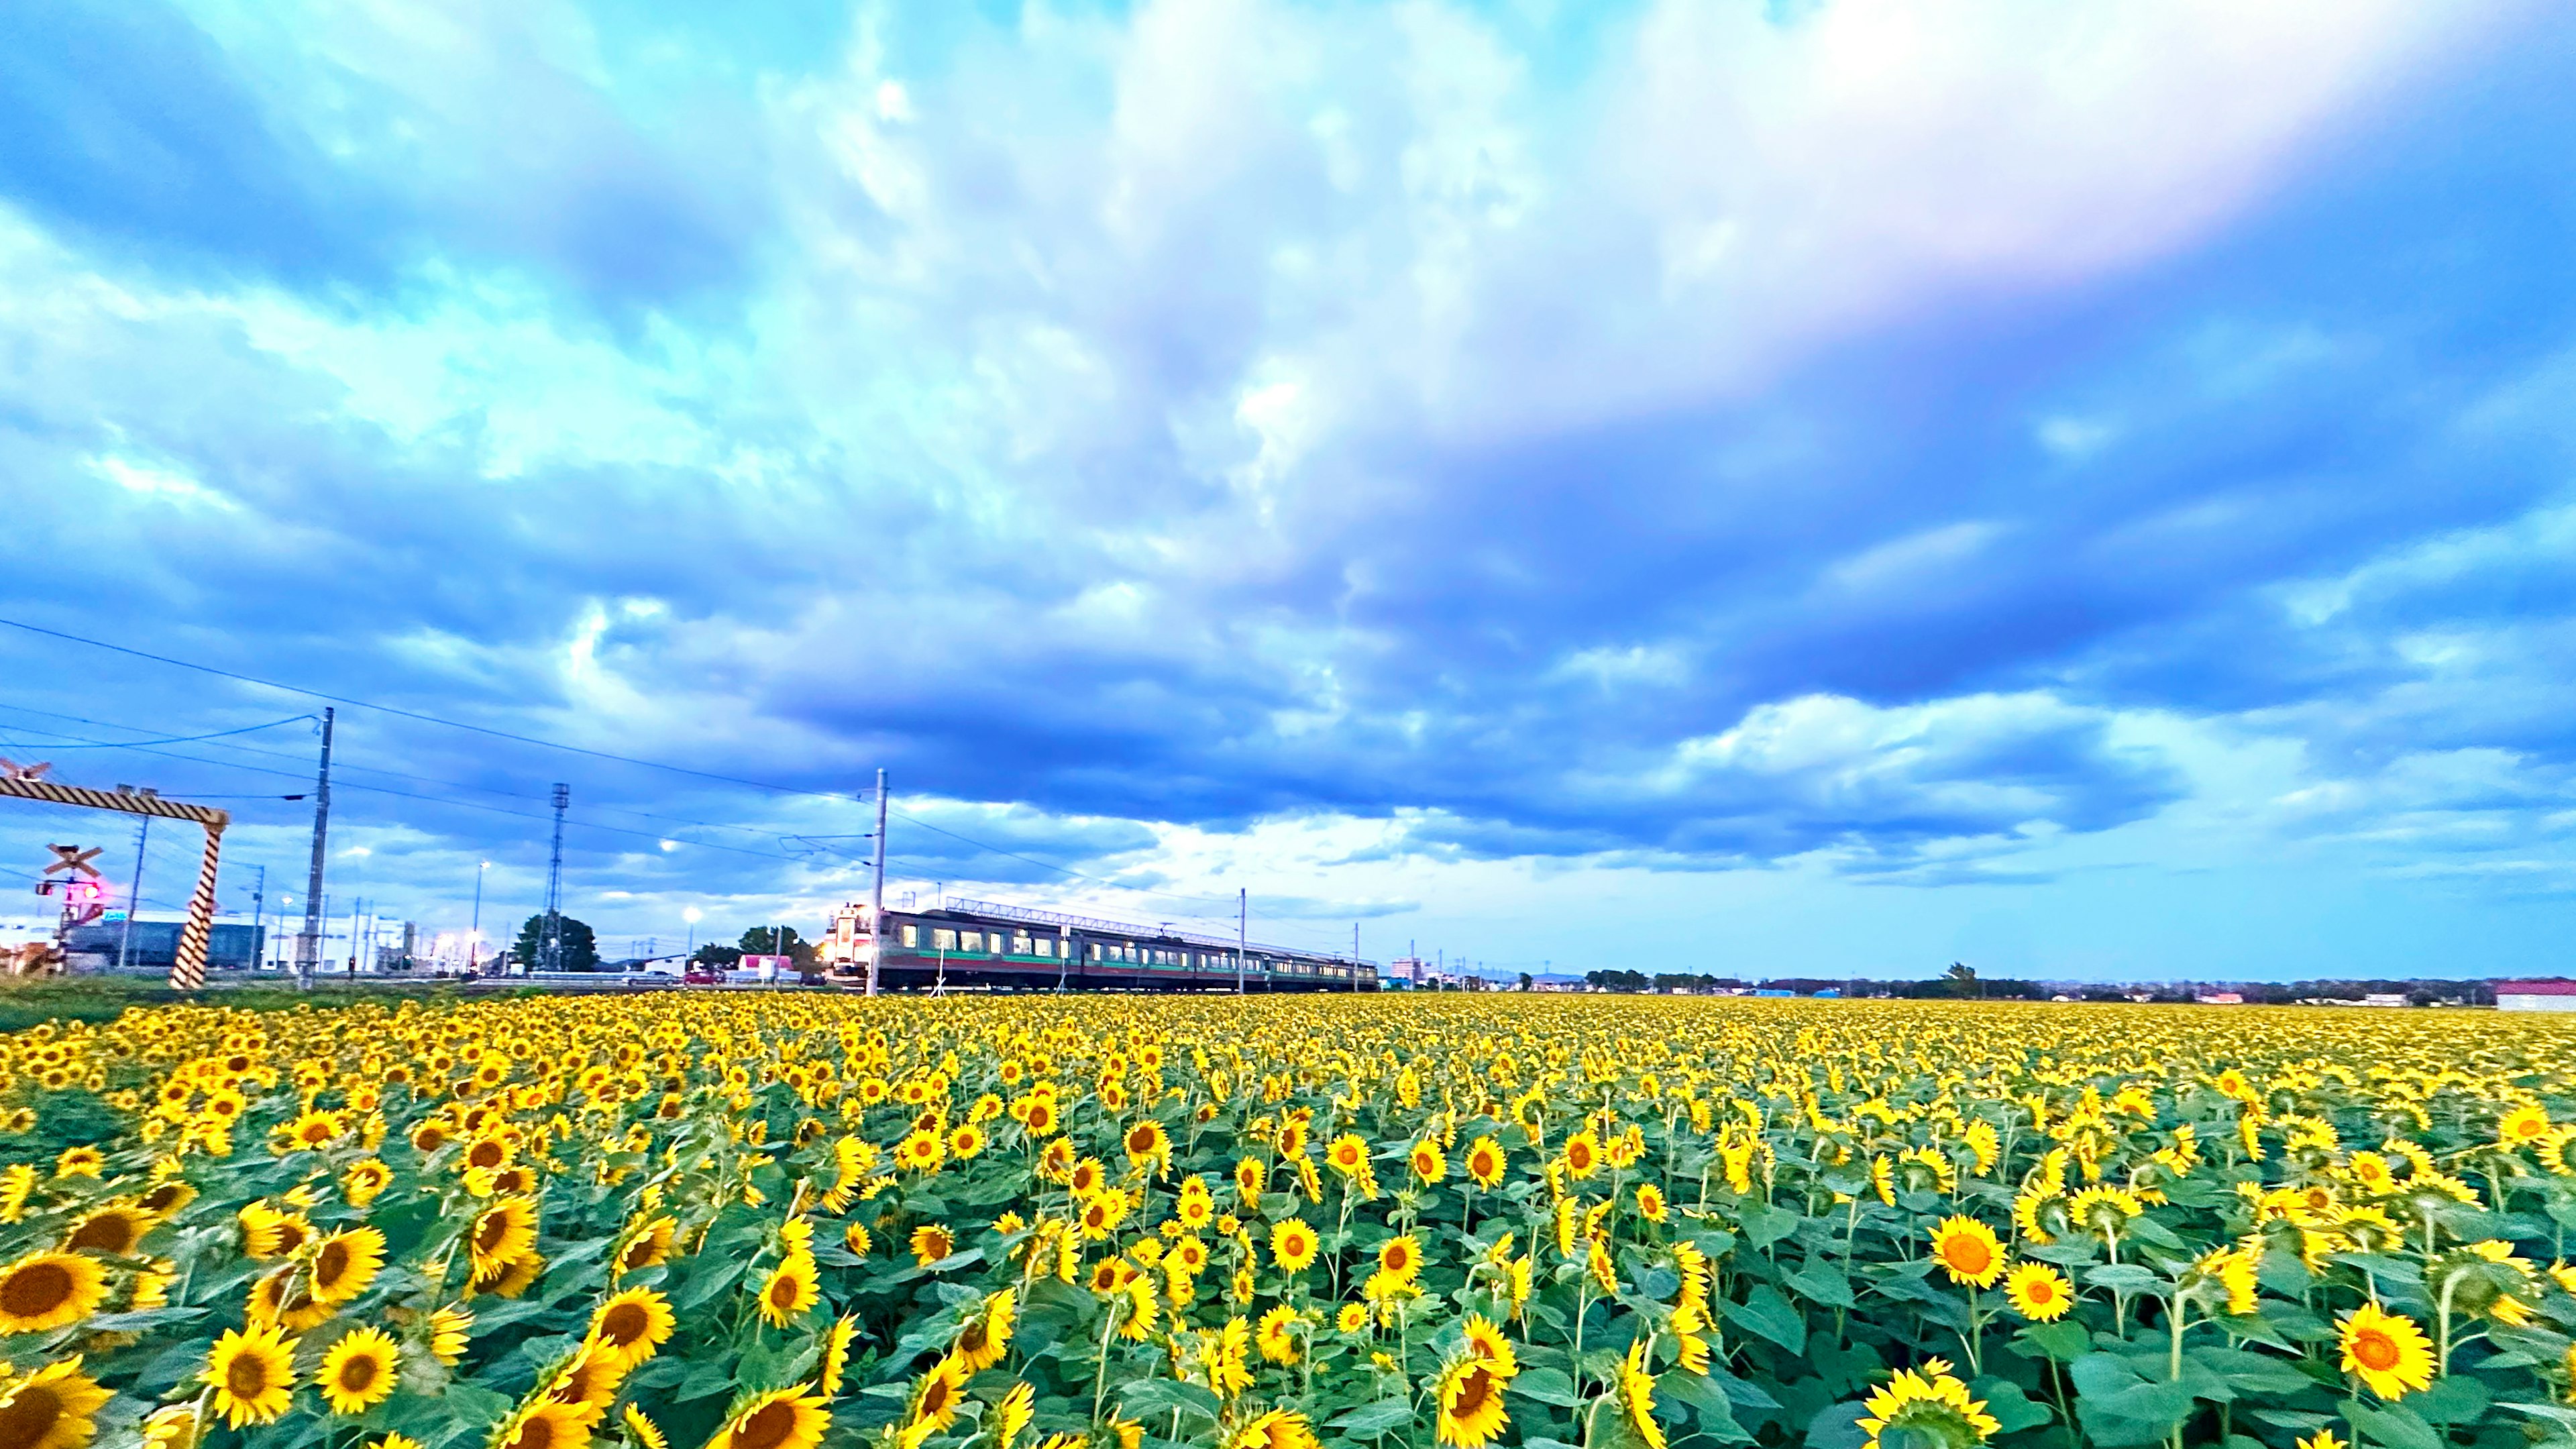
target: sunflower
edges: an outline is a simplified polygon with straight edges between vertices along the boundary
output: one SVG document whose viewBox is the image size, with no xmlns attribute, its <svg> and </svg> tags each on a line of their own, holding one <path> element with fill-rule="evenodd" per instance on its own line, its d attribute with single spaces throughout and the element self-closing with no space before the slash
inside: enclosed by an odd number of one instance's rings
<svg viewBox="0 0 2576 1449">
<path fill-rule="evenodd" d="M 600 1303 L 594 1312 L 588 1335 L 608 1349 L 622 1370 L 650 1359 L 674 1332 L 676 1317 L 666 1297 L 653 1289 L 640 1287 L 625 1290 Z"/>
<path fill-rule="evenodd" d="M 1266 1311 L 1259 1320 L 1255 1332 L 1255 1342 L 1263 1358 L 1273 1364 L 1294 1365 L 1301 1354 L 1297 1330 L 1304 1322 L 1298 1310 L 1287 1304 L 1279 1304 Z"/>
<path fill-rule="evenodd" d="M 1410 1284 L 1418 1277 L 1423 1262 L 1419 1241 L 1412 1234 L 1404 1234 L 1390 1239 L 1380 1246 L 1377 1256 L 1378 1270 L 1397 1282 Z"/>
<path fill-rule="evenodd" d="M 468 1345 L 474 1321 L 474 1314 L 460 1307 L 448 1306 L 433 1310 L 428 1319 L 430 1354 L 443 1366 L 452 1367 L 460 1360 Z"/>
<path fill-rule="evenodd" d="M 132 1253 L 143 1237 L 157 1223 L 153 1215 L 135 1206 L 108 1206 L 84 1215 L 65 1238 L 64 1247 L 71 1250 L 96 1252 L 110 1256 L 126 1256 Z"/>
<path fill-rule="evenodd" d="M 1363 1303 L 1345 1303 L 1336 1313 L 1335 1324 L 1337 1331 L 1345 1335 L 1353 1335 L 1359 1333 L 1369 1324 L 1369 1309 Z"/>
<path fill-rule="evenodd" d="M 1494 1324 L 1479 1314 L 1469 1313 L 1461 1322 L 1462 1341 L 1470 1354 L 1494 1367 L 1502 1378 L 1508 1379 L 1518 1372 L 1517 1357 L 1508 1337 Z"/>
<path fill-rule="evenodd" d="M 1600 1140 L 1595 1133 L 1588 1129 L 1570 1136 L 1561 1152 L 1561 1159 L 1567 1172 L 1577 1180 L 1589 1178 L 1600 1167 L 1602 1159 Z"/>
<path fill-rule="evenodd" d="M 1096 1158 L 1084 1157 L 1072 1164 L 1065 1174 L 1064 1181 L 1076 1200 L 1086 1199 L 1100 1191 L 1106 1184 L 1106 1169 Z M 1066 1142 L 1050 1144 L 1049 1157 L 1055 1156 L 1057 1147 L 1070 1147 Z"/>
<path fill-rule="evenodd" d="M 1326 1162 L 1339 1174 L 1346 1178 L 1354 1177 L 1364 1172 L 1368 1162 L 1368 1150 L 1365 1141 L 1355 1133 L 1345 1133 L 1335 1139 L 1326 1149 Z"/>
<path fill-rule="evenodd" d="M 29 1199 L 38 1181 L 35 1170 L 31 1164 L 17 1163 L 0 1170 L 0 1222 L 14 1223 L 23 1219 L 27 1210 Z"/>
<path fill-rule="evenodd" d="M 1271 1252 L 1278 1266 L 1288 1274 L 1303 1273 L 1315 1260 L 1321 1243 L 1314 1229 L 1299 1218 L 1288 1218 L 1273 1224 L 1270 1235 Z"/>
<path fill-rule="evenodd" d="M 1273 1409 L 1253 1418 L 1236 1431 L 1226 1444 L 1226 1449 L 1316 1449 L 1318 1441 L 1304 1415 L 1292 1411 Z M 1122 1449 L 1133 1449 L 1132 1445 L 1122 1444 Z"/>
<path fill-rule="evenodd" d="M 955 1420 L 968 1372 L 962 1360 L 952 1353 L 936 1361 L 915 1383 L 908 1408 L 908 1422 L 929 1424 L 943 1431 Z"/>
<path fill-rule="evenodd" d="M 479 1293 L 491 1293 L 506 1299 L 518 1298 L 544 1270 L 545 1260 L 532 1252 L 525 1256 L 502 1265 L 491 1275 L 476 1274 L 471 1281 L 472 1290 Z"/>
<path fill-rule="evenodd" d="M 1638 1340 L 1631 1343 L 1619 1375 L 1618 1390 L 1621 1406 L 1635 1435 L 1650 1449 L 1665 1449 L 1666 1440 L 1661 1426 L 1654 1417 L 1653 1378 L 1644 1363 L 1644 1341 Z"/>
<path fill-rule="evenodd" d="M 1160 1121 L 1147 1117 L 1130 1126 L 1122 1136 L 1122 1146 L 1131 1164 L 1140 1166 L 1167 1160 L 1170 1154 L 1169 1139 Z"/>
<path fill-rule="evenodd" d="M 934 1224 L 924 1224 L 915 1228 L 909 1238 L 909 1246 L 918 1266 L 925 1267 L 952 1256 L 955 1251 L 954 1237 L 946 1227 Z"/>
<path fill-rule="evenodd" d="M 468 1234 L 468 1246 L 473 1276 L 478 1279 L 497 1278 L 511 1265 L 533 1254 L 538 1224 L 536 1208 L 530 1200 L 515 1196 L 496 1199 L 476 1216 Z"/>
<path fill-rule="evenodd" d="M 1445 1367 L 1437 1380 L 1436 1442 L 1464 1449 L 1479 1449 L 1497 1436 L 1508 1423 L 1502 1392 L 1503 1378 L 1492 1363 L 1474 1354 L 1464 1354 Z"/>
<path fill-rule="evenodd" d="M 204 1426 L 199 1422 L 196 1404 L 169 1404 L 146 1416 L 141 1426 L 143 1449 L 193 1449 L 202 1438 Z M 42 1447 L 42 1439 L 35 1442 Z"/>
<path fill-rule="evenodd" d="M 77 1449 L 95 1437 L 94 1414 L 115 1396 L 81 1372 L 82 1358 L 75 1356 L 0 1382 L 0 1449 Z"/>
<path fill-rule="evenodd" d="M 1233 1178 L 1238 1196 L 1250 1212 L 1268 1185 L 1269 1168 L 1256 1157 L 1246 1156 L 1239 1160 L 1233 1171 Z"/>
<path fill-rule="evenodd" d="M 37 1252 L 0 1269 L 0 1334 L 40 1332 L 78 1322 L 94 1313 L 106 1295 L 105 1270 L 97 1263 L 84 1257 L 60 1252 Z"/>
<path fill-rule="evenodd" d="M 1490 1189 L 1499 1185 L 1503 1178 L 1507 1161 L 1506 1152 L 1492 1136 L 1481 1136 L 1471 1145 L 1465 1159 L 1465 1169 L 1468 1176 L 1478 1187 Z"/>
<path fill-rule="evenodd" d="M 516 1146 L 507 1136 L 497 1134 L 479 1136 L 468 1144 L 458 1158 L 458 1166 L 462 1169 L 496 1172 L 510 1165 L 515 1158 Z"/>
<path fill-rule="evenodd" d="M 386 1245 L 385 1234 L 373 1227 L 364 1226 L 327 1235 L 315 1248 L 311 1268 L 311 1296 L 323 1303 L 337 1305 L 355 1298 L 370 1286 L 382 1268 Z"/>
<path fill-rule="evenodd" d="M 2546 1141 L 2551 1135 L 2552 1127 L 2545 1108 L 2527 1103 L 2503 1114 L 2496 1128 L 2497 1145 L 2510 1148 L 2534 1145 Z"/>
<path fill-rule="evenodd" d="M 291 1255 L 312 1236 L 311 1226 L 299 1215 L 282 1213 L 263 1200 L 246 1204 L 236 1215 L 243 1234 L 243 1252 L 256 1260 Z"/>
<path fill-rule="evenodd" d="M 2253 1251 L 2221 1250 L 2205 1254 L 2194 1266 L 2209 1282 L 2221 1287 L 2225 1296 L 2225 1312 L 2240 1317 L 2255 1312 L 2258 1305 L 2258 1257 Z"/>
<path fill-rule="evenodd" d="M 544 1398 L 603 1412 L 615 1398 L 626 1369 L 615 1349 L 594 1337 L 587 1340 L 558 1365 L 545 1389 Z"/>
<path fill-rule="evenodd" d="M 1964 1216 L 1953 1216 L 1943 1220 L 1930 1230 L 1932 1255 L 1942 1265 L 1952 1283 L 1987 1288 L 2005 1271 L 2006 1262 L 1996 1235 L 1983 1223 Z"/>
<path fill-rule="evenodd" d="M 2016 1312 L 2033 1321 L 2050 1322 L 2064 1316 L 2073 1306 L 2074 1294 L 2071 1282 L 2055 1268 L 2045 1263 L 2026 1261 L 2013 1267 L 2005 1281 L 2007 1298 Z"/>
<path fill-rule="evenodd" d="M 1985 1402 L 1970 1398 L 1966 1385 L 1950 1374 L 1950 1365 L 1940 1358 L 1927 1359 L 1920 1370 L 1901 1370 L 1865 1400 L 1866 1414 L 1855 1422 L 1868 1434 L 1867 1446 L 1878 1449 L 1884 1433 L 1890 1428 L 1908 1430 L 1913 1440 L 1955 1445 L 1982 1443 L 2001 1428 L 1998 1420 L 1985 1412 Z"/>
<path fill-rule="evenodd" d="M 1130 1341 L 1141 1342 L 1150 1337 L 1159 1315 L 1158 1303 L 1153 1291 L 1151 1278 L 1141 1274 L 1129 1279 L 1122 1287 L 1123 1308 L 1113 1307 L 1118 1313 L 1120 1325 L 1118 1332 Z"/>
<path fill-rule="evenodd" d="M 816 1389 L 827 1400 L 838 1395 L 842 1387 L 851 1348 L 860 1325 L 854 1314 L 844 1314 L 827 1333 L 817 1372 Z"/>
<path fill-rule="evenodd" d="M 2356 1375 L 2382 1399 L 2393 1400 L 2430 1386 L 2434 1359 L 2427 1338 L 2416 1323 L 2404 1315 L 2387 1313 L 2374 1304 L 2364 1304 L 2340 1320 L 2341 1368 Z"/>
<path fill-rule="evenodd" d="M 668 1449 L 667 1435 L 635 1404 L 630 1402 L 622 1408 L 621 1422 L 629 1437 L 639 1449 Z"/>
<path fill-rule="evenodd" d="M 352 1165 L 341 1177 L 343 1195 L 352 1206 L 364 1208 L 370 1205 L 391 1182 L 392 1173 L 382 1162 L 371 1158 Z"/>
<path fill-rule="evenodd" d="M 988 1297 L 976 1315 L 967 1320 L 956 1341 L 954 1351 L 965 1364 L 970 1375 L 999 1363 L 1006 1353 L 1014 1324 L 1015 1290 L 1006 1287 Z"/>
<path fill-rule="evenodd" d="M 1433 1138 L 1415 1142 L 1408 1152 L 1408 1165 L 1413 1176 L 1424 1184 L 1436 1184 L 1444 1180 L 1447 1174 L 1447 1160 L 1439 1142 Z"/>
<path fill-rule="evenodd" d="M 660 1265 L 671 1257 L 677 1227 L 676 1220 L 667 1216 L 656 1216 L 629 1227 L 617 1256 L 618 1271 L 622 1274 L 637 1272 Z"/>
<path fill-rule="evenodd" d="M 592 1424 L 596 1421 L 597 1409 L 551 1400 L 538 1400 L 519 1409 L 502 1423 L 490 1441 L 491 1449 L 584 1449 L 590 1441 Z"/>
<path fill-rule="evenodd" d="M 1668 1211 L 1666 1200 L 1660 1187 L 1653 1183 L 1640 1183 L 1636 1190 L 1635 1199 L 1639 1215 L 1647 1221 L 1659 1224 L 1667 1221 Z"/>
<path fill-rule="evenodd" d="M 201 1380 L 213 1389 L 213 1405 L 236 1430 L 248 1423 L 271 1423 L 289 1407 L 295 1379 L 292 1360 L 298 1340 L 284 1336 L 282 1327 L 272 1324 L 241 1331 L 228 1329 L 213 1346 Z"/>
<path fill-rule="evenodd" d="M 846 1227 L 844 1235 L 844 1247 L 855 1258 L 864 1260 L 873 1248 L 873 1238 L 865 1224 L 853 1219 Z"/>
<path fill-rule="evenodd" d="M 356 1416 L 390 1396 L 395 1387 L 400 1353 L 394 1340 L 380 1329 L 363 1326 L 341 1337 L 325 1353 L 317 1379 L 318 1389 L 335 1414 Z"/>
<path fill-rule="evenodd" d="M 798 1253 L 786 1256 L 762 1285 L 759 1302 L 760 1315 L 774 1326 L 785 1327 L 810 1310 L 819 1299 L 819 1276 L 814 1259 L 810 1255 Z"/>
</svg>

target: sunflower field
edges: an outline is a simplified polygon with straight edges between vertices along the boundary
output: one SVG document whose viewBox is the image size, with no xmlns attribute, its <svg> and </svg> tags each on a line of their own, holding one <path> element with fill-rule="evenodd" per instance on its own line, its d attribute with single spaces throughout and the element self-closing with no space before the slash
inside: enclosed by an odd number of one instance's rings
<svg viewBox="0 0 2576 1449">
<path fill-rule="evenodd" d="M 2477 1014 L 1542 996 L 884 999 L 793 993 L 674 993 L 255 1012 L 180 1005 L 0 1036 L 0 1449 L 228 1445 L 273 1449 L 1172 1449 L 1697 1449 L 1701 1446 L 2576 1446 L 2576 1269 L 2564 1261 L 2576 1210 L 2576 1023 Z"/>
</svg>

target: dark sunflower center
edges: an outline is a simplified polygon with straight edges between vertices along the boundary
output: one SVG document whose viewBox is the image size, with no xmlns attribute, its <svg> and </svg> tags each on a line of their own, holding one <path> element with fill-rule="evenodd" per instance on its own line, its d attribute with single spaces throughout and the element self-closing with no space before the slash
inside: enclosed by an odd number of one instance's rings
<svg viewBox="0 0 2576 1449">
<path fill-rule="evenodd" d="M 84 1222 L 71 1238 L 71 1246 L 115 1254 L 125 1254 L 139 1235 L 131 1221 L 121 1214 L 106 1213 Z"/>
<path fill-rule="evenodd" d="M 2383 1333 L 2373 1330 L 2357 1335 L 2353 1350 L 2355 1359 L 2365 1367 L 2375 1372 L 2384 1372 L 2393 1368 L 2399 1361 L 2399 1352 L 2393 1340 Z"/>
<path fill-rule="evenodd" d="M 251 1352 L 237 1355 L 226 1368 L 225 1381 L 227 1390 L 237 1398 L 245 1400 L 255 1399 L 267 1392 L 269 1381 L 268 1369 L 264 1360 Z"/>
<path fill-rule="evenodd" d="M 17 1317 L 36 1317 L 57 1309 L 73 1296 L 75 1286 L 71 1271 L 57 1263 L 36 1263 L 11 1274 L 0 1282 L 0 1310 Z"/>
<path fill-rule="evenodd" d="M 23 1391 L 4 1407 L 0 1407 L 0 1445 L 10 1449 L 43 1444 L 64 1415 L 62 1401 L 50 1387 L 35 1387 Z"/>
<path fill-rule="evenodd" d="M 645 1337 L 649 1327 L 649 1316 L 640 1306 L 630 1302 L 615 1305 L 602 1317 L 601 1330 L 610 1342 L 621 1348 L 630 1346 Z"/>
<path fill-rule="evenodd" d="M 362 1393 L 374 1385 L 380 1375 L 381 1366 L 371 1355 L 359 1354 L 343 1362 L 338 1383 L 345 1393 Z"/>
<path fill-rule="evenodd" d="M 793 1406 L 783 1401 L 766 1405 L 746 1419 L 733 1438 L 733 1444 L 742 1449 L 771 1449 L 788 1442 L 796 1427 L 797 1414 Z"/>
</svg>

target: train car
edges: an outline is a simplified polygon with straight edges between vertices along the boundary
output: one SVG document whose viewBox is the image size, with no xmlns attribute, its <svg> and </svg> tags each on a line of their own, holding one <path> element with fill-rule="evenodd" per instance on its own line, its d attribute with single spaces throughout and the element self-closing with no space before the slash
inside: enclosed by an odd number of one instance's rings
<svg viewBox="0 0 2576 1449">
<path fill-rule="evenodd" d="M 1259 943 L 1239 944 L 1233 939 L 974 900 L 956 900 L 930 910 L 886 910 L 882 944 L 870 933 L 870 908 L 857 902 L 840 908 L 819 947 L 828 974 L 842 982 L 864 980 L 871 957 L 878 959 L 880 989 L 1064 990 L 1199 991 L 1277 991 L 1376 991 L 1379 977 L 1374 962 Z"/>
</svg>

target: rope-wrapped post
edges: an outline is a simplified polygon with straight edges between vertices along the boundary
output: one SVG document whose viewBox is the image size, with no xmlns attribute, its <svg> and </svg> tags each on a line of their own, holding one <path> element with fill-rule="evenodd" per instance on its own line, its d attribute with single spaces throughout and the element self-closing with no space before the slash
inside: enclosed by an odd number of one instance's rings
<svg viewBox="0 0 2576 1449">
<path fill-rule="evenodd" d="M 188 912 L 175 953 L 168 984 L 176 991 L 194 991 L 203 987 L 215 903 L 222 826 L 209 822 L 205 826 L 205 841 L 198 877 L 190 899 Z"/>
<path fill-rule="evenodd" d="M 202 988 L 215 908 L 220 835 L 229 823 L 229 814 L 221 809 L 166 800 L 146 793 L 111 792 L 34 778 L 32 771 L 0 775 L 0 796 L 200 823 L 207 835 L 199 873 L 169 977 L 172 988 L 191 991 Z"/>
</svg>

